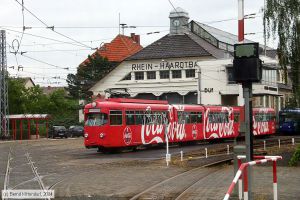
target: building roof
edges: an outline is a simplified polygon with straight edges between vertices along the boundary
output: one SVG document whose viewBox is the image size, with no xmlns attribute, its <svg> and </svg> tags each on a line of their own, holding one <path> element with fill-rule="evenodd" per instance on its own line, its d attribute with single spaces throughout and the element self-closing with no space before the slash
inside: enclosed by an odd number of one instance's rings
<svg viewBox="0 0 300 200">
<path fill-rule="evenodd" d="M 211 54 L 202 47 L 190 37 L 186 34 L 180 35 L 170 35 L 168 34 L 141 50 L 135 54 L 127 58 L 126 60 L 131 60 L 154 59 L 172 58 L 185 57 L 190 57 L 207 56 L 211 56 Z"/>
<path fill-rule="evenodd" d="M 68 94 L 68 92 L 65 87 L 57 87 L 47 86 L 45 87 L 41 87 L 41 88 L 43 92 L 43 94 L 48 95 L 49 95 L 58 90 L 62 90 L 66 93 L 64 94 Z"/>
<path fill-rule="evenodd" d="M 50 115 L 48 114 L 17 114 L 13 115 L 7 115 L 6 117 L 9 119 L 49 119 L 50 117 Z"/>
<path fill-rule="evenodd" d="M 139 35 L 131 34 L 131 37 L 119 34 L 109 43 L 106 43 L 102 46 L 95 52 L 92 55 L 98 54 L 103 57 L 105 57 L 111 62 L 120 62 L 122 61 L 129 56 L 130 56 L 139 51 L 143 48 L 140 44 L 139 40 Z M 85 61 L 81 63 L 81 65 L 88 61 L 88 59 L 85 60 Z"/>
<path fill-rule="evenodd" d="M 196 23 L 204 29 L 210 34 L 213 36 L 218 40 L 225 43 L 233 45 L 238 43 L 238 36 L 222 30 L 216 28 L 196 21 L 193 21 Z M 252 43 L 254 42 L 245 38 L 244 42 L 247 43 Z"/>
<path fill-rule="evenodd" d="M 196 21 L 192 21 L 194 22 L 200 26 L 205 30 L 211 35 L 219 41 L 233 46 L 235 44 L 239 43 L 237 35 L 230 33 L 202 23 Z M 267 56 L 272 58 L 276 58 L 277 52 L 277 50 L 266 46 L 266 54 Z M 254 43 L 254 41 L 250 40 L 249 40 L 245 38 L 244 42 L 247 43 Z M 265 46 L 260 44 L 260 47 L 264 49 L 265 47 Z"/>
<path fill-rule="evenodd" d="M 31 83 L 34 87 L 35 85 L 35 84 L 31 78 L 32 77 L 19 77 L 16 79 L 20 80 L 25 86 L 27 83 Z"/>
</svg>

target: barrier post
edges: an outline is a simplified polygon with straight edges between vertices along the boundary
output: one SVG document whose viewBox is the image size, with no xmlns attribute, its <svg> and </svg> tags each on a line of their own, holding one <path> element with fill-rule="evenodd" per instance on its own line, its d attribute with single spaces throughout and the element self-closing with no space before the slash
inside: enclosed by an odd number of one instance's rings
<svg viewBox="0 0 300 200">
<path fill-rule="evenodd" d="M 227 146 L 227 153 L 229 156 L 229 150 L 230 152 L 229 148 L 230 148 L 228 144 Z"/>
<path fill-rule="evenodd" d="M 243 189 L 242 180 L 242 176 L 240 176 L 238 182 L 239 197 L 239 200 L 242 200 L 243 196 Z M 241 159 L 238 158 L 238 168 L 239 170 L 242 163 Z"/>
<path fill-rule="evenodd" d="M 248 172 L 247 167 L 249 166 L 246 165 L 243 172 L 244 182 L 244 200 L 248 200 Z"/>
<path fill-rule="evenodd" d="M 183 151 L 180 151 L 181 157 L 181 163 L 183 160 Z"/>
<path fill-rule="evenodd" d="M 280 149 L 280 139 L 278 139 L 278 144 Z"/>
<path fill-rule="evenodd" d="M 264 152 L 266 149 L 266 141 L 265 140 L 263 141 L 264 145 Z"/>
<path fill-rule="evenodd" d="M 208 157 L 207 152 L 207 148 L 205 148 L 205 158 L 207 158 Z"/>
<path fill-rule="evenodd" d="M 292 145 L 295 145 L 295 140 L 296 139 L 292 138 Z"/>
<path fill-rule="evenodd" d="M 277 171 L 276 160 L 274 160 L 273 163 L 273 188 L 274 200 L 278 200 L 278 196 L 277 194 L 278 190 L 277 185 Z"/>
</svg>

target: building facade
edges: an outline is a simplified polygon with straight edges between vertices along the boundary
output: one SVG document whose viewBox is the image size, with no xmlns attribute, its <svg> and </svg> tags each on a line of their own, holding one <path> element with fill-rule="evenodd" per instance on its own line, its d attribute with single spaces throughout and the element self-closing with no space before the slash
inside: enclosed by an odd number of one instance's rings
<svg viewBox="0 0 300 200">
<path fill-rule="evenodd" d="M 90 89 L 94 95 L 105 95 L 110 96 L 104 92 L 108 89 L 125 90 L 134 98 L 166 100 L 170 103 L 174 103 L 216 105 L 244 105 L 242 88 L 240 84 L 236 84 L 233 80 L 232 60 L 233 46 L 237 42 L 237 36 L 203 24 L 193 21 L 189 21 L 188 13 L 180 8 L 178 8 L 170 13 L 170 32 L 166 35 L 138 52 L 127 58 L 119 65 Z M 253 84 L 253 103 L 255 107 L 272 107 L 278 110 L 284 105 L 284 101 L 285 95 L 281 95 L 283 91 L 279 84 L 285 85 L 281 80 L 278 73 L 279 66 L 276 57 L 275 50 L 267 47 L 265 50 L 265 55 L 259 56 L 263 62 L 263 75 L 261 83 L 257 83 Z M 287 88 L 284 91 L 287 95 L 292 92 Z M 244 42 L 253 42 L 247 40 Z"/>
</svg>

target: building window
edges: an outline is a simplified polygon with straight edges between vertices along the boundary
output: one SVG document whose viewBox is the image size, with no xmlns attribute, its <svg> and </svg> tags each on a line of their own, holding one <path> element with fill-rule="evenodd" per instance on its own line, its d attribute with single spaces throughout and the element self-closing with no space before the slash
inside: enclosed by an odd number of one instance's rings
<svg viewBox="0 0 300 200">
<path fill-rule="evenodd" d="M 135 80 L 144 80 L 144 72 L 135 72 Z"/>
<path fill-rule="evenodd" d="M 167 70 L 163 70 L 165 71 L 160 71 L 160 79 L 169 79 L 169 71 Z"/>
<path fill-rule="evenodd" d="M 173 70 L 172 73 L 172 77 L 173 79 L 182 78 L 182 75 L 181 70 Z"/>
<path fill-rule="evenodd" d="M 121 80 L 131 80 L 131 73 L 129 73 Z"/>
<path fill-rule="evenodd" d="M 186 78 L 194 78 L 195 76 L 195 69 L 187 69 L 186 72 Z"/>
<path fill-rule="evenodd" d="M 156 79 L 156 71 L 147 71 L 147 79 Z"/>
</svg>

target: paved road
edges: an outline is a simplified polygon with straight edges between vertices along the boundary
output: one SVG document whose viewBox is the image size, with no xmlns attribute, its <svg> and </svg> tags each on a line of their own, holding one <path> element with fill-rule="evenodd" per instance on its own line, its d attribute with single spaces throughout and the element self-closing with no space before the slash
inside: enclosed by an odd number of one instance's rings
<svg viewBox="0 0 300 200">
<path fill-rule="evenodd" d="M 136 152 L 126 152 L 119 154 L 107 154 L 97 153 L 95 149 L 85 149 L 83 146 L 83 138 L 78 139 L 46 140 L 14 142 L 0 142 L 0 187 L 2 190 L 5 173 L 9 149 L 11 146 L 13 154 L 12 169 L 9 188 L 12 188 L 24 181 L 32 179 L 32 176 L 24 155 L 27 151 L 37 167 L 44 183 L 47 188 L 55 189 L 55 195 L 57 199 L 128 199 L 138 193 L 166 179 L 189 169 L 185 167 L 173 165 L 166 167 L 165 161 L 161 159 L 154 160 L 165 156 L 165 149 L 157 149 L 143 150 Z M 233 178 L 233 170 L 230 164 L 202 178 L 187 195 L 183 199 L 218 199 L 222 198 Z M 300 199 L 300 193 L 298 187 L 300 184 L 300 168 L 278 167 L 279 199 Z M 260 167 L 255 176 L 255 191 L 265 196 L 268 200 L 272 190 L 272 169 L 269 167 Z M 178 152 L 182 149 L 186 152 L 204 148 L 212 145 L 194 145 L 196 146 L 178 147 L 172 147 L 170 153 Z M 36 188 L 38 184 L 34 181 L 25 184 L 19 185 L 17 189 L 24 189 L 29 187 Z M 170 185 L 166 185 L 159 190 L 167 192 Z M 198 173 L 205 174 L 212 169 L 204 169 Z M 161 195 L 154 195 L 155 199 Z"/>
</svg>

